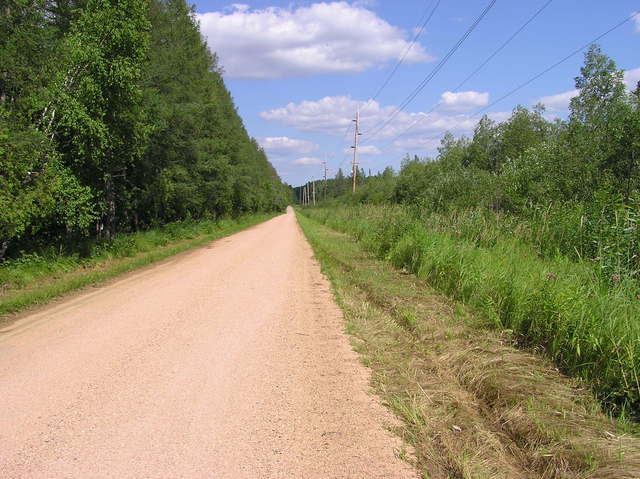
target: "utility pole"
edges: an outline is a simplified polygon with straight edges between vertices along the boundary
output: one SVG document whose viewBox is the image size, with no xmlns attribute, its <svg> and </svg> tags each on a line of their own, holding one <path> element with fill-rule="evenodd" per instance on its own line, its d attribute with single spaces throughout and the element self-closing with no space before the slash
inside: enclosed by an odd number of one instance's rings
<svg viewBox="0 0 640 479">
<path fill-rule="evenodd" d="M 352 171 L 352 193 L 354 194 L 356 190 L 357 161 L 357 157 L 358 143 L 359 137 L 361 134 L 359 130 L 360 117 L 359 108 L 356 113 L 356 117 L 353 121 L 355 122 L 354 141 L 354 145 L 352 146 L 353 150 Z"/>
<path fill-rule="evenodd" d="M 324 180 L 323 195 L 323 199 L 326 200 L 327 186 L 327 164 L 326 160 L 322 162 L 323 166 L 324 174 Z"/>
<path fill-rule="evenodd" d="M 315 184 L 316 186 L 316 182 L 314 179 L 313 184 L 313 190 L 312 188 L 313 194 L 313 204 L 315 207 L 316 203 L 316 191 Z"/>
</svg>

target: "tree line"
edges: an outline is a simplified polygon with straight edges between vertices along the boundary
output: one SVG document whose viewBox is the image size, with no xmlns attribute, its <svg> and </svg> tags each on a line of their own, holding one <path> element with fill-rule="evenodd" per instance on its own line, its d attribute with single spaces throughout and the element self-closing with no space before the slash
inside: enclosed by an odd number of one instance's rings
<svg viewBox="0 0 640 479">
<path fill-rule="evenodd" d="M 148 228 L 188 218 L 213 218 L 282 209 L 290 200 L 290 188 L 283 184 L 258 143 L 248 135 L 223 80 L 221 66 L 202 38 L 193 8 L 184 0 L 4 0 L 0 12 L 0 259 L 8 252 L 45 244 L 73 245 L 89 238 L 111 239 L 114 234 Z"/>
<path fill-rule="evenodd" d="M 518 218 L 522 224 L 543 221 L 548 231 L 545 235 L 555 250 L 571 255 L 601 261 L 608 255 L 612 268 L 626 270 L 633 275 L 640 273 L 640 83 L 629 90 L 624 81 L 624 73 L 596 44 L 586 52 L 584 64 L 574 82 L 578 93 L 571 101 L 567 118 L 550 120 L 542 104 L 530 109 L 518 105 L 507 120 L 498 123 L 487 116 L 480 118 L 471 136 L 456 137 L 450 133 L 444 135 L 436 156 L 432 158 L 406 157 L 398 173 L 389 168 L 375 175 L 358 174 L 358 191 L 352 196 L 349 186 L 351 179 L 341 174 L 327 182 L 326 196 L 334 201 L 354 203 L 399 203 L 445 215 L 468 209 L 482 209 L 490 213 Z"/>
</svg>

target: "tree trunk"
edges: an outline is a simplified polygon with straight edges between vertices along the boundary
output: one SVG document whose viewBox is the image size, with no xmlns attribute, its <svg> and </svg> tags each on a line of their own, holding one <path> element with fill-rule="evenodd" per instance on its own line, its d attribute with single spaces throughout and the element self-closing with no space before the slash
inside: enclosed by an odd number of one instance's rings
<svg viewBox="0 0 640 479">
<path fill-rule="evenodd" d="M 115 232 L 115 218 L 116 214 L 115 195 L 115 190 L 114 186 L 113 179 L 109 177 L 106 181 L 105 190 L 105 194 L 107 205 L 107 209 L 105 217 L 105 236 L 108 240 L 112 239 Z"/>
<path fill-rule="evenodd" d="M 9 240 L 7 239 L 2 239 L 4 240 L 0 240 L 0 261 L 2 261 L 7 250 L 9 245 Z"/>
</svg>

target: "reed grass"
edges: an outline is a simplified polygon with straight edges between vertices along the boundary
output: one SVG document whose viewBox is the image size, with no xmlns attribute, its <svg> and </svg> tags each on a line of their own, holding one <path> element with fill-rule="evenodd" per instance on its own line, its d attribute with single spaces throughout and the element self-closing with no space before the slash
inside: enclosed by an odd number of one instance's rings
<svg viewBox="0 0 640 479">
<path fill-rule="evenodd" d="M 471 212 L 460 221 L 424 216 L 415 207 L 366 205 L 325 209 L 305 209 L 304 214 L 336 230 L 349 234 L 378 257 L 386 259 L 395 266 L 424 278 L 438 290 L 465 303 L 481 313 L 487 323 L 495 328 L 514 331 L 522 346 L 540 351 L 552 358 L 562 371 L 589 384 L 598 398 L 616 415 L 640 417 L 640 288 L 637 279 L 630 275 L 602 274 L 601 264 L 556 252 L 541 252 L 539 244 L 524 239 L 528 233 L 517 232 L 518 224 L 508 217 L 488 219 Z"/>
</svg>

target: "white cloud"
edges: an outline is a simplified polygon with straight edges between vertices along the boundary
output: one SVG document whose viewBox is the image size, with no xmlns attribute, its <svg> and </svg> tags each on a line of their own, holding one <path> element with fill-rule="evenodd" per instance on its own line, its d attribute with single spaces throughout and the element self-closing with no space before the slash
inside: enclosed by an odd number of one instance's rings
<svg viewBox="0 0 640 479">
<path fill-rule="evenodd" d="M 441 100 L 438 106 L 439 111 L 454 112 L 463 112 L 473 110 L 488 105 L 489 101 L 489 93 L 487 92 L 483 93 L 474 91 L 467 91 L 455 93 L 454 92 L 446 91 L 441 96 Z"/>
<path fill-rule="evenodd" d="M 503 122 L 509 119 L 512 115 L 512 111 L 504 111 L 500 112 L 494 112 L 486 113 L 486 116 L 490 119 L 496 122 Z M 479 121 L 480 118 L 477 117 L 475 118 Z"/>
<path fill-rule="evenodd" d="M 325 97 L 316 101 L 303 101 L 299 103 L 289 103 L 283 107 L 260 113 L 260 116 L 264 119 L 284 124 L 303 131 L 309 131 L 322 132 L 339 135 L 352 123 L 352 119 L 358 106 L 357 102 L 348 97 L 340 96 L 336 97 Z"/>
<path fill-rule="evenodd" d="M 381 155 L 382 151 L 377 147 L 373 145 L 366 145 L 358 148 L 358 153 L 361 155 Z"/>
<path fill-rule="evenodd" d="M 416 136 L 418 137 L 411 137 L 398 139 L 394 143 L 396 150 L 403 151 L 408 151 L 417 153 L 420 152 L 434 153 L 441 144 L 441 136 L 435 138 L 427 137 L 427 138 Z"/>
<path fill-rule="evenodd" d="M 635 69 L 625 71 L 624 80 L 628 89 L 634 91 L 637 85 L 640 80 L 640 67 Z M 635 18 L 640 20 L 640 14 Z"/>
<path fill-rule="evenodd" d="M 361 108 L 361 129 L 364 134 L 363 140 L 368 141 L 374 138 L 380 140 L 388 139 L 404 132 L 411 124 L 411 134 L 431 133 L 449 131 L 460 133 L 471 131 L 478 119 L 463 114 L 447 114 L 439 112 L 423 113 L 409 113 L 401 112 L 396 115 L 392 122 L 380 129 L 383 123 L 396 112 L 396 106 L 382 106 L 375 101 L 368 102 L 364 108 L 362 103 L 345 96 L 326 97 L 316 101 L 305 101 L 298 103 L 290 103 L 283 107 L 260 113 L 261 117 L 267 120 L 277 122 L 302 131 L 319 132 L 342 137 L 351 125 L 356 109 Z"/>
<path fill-rule="evenodd" d="M 260 145 L 269 156 L 273 156 L 279 158 L 284 158 L 296 155 L 307 155 L 319 149 L 319 145 L 309 141 L 289 138 L 287 137 L 266 137 L 259 140 Z"/>
<path fill-rule="evenodd" d="M 550 111 L 564 111 L 568 109 L 570 102 L 572 98 L 578 95 L 579 91 L 576 89 L 558 94 L 542 97 L 536 103 L 541 103 Z"/>
<path fill-rule="evenodd" d="M 539 98 L 537 102 L 544 104 L 550 112 L 562 112 L 568 110 L 572 98 L 578 95 L 579 90 L 576 89 L 557 94 Z M 624 72 L 624 81 L 628 90 L 634 90 L 639 80 L 640 82 L 640 66 L 639 68 L 628 70 Z M 640 18 L 639 16 L 635 18 Z"/>
<path fill-rule="evenodd" d="M 377 147 L 373 145 L 364 145 L 358 147 L 358 154 L 361 155 L 380 155 L 382 154 L 382 150 L 381 150 Z M 351 154 L 352 154 L 353 151 L 351 147 L 344 149 L 344 153 Z"/>
<path fill-rule="evenodd" d="M 316 3 L 301 7 L 253 9 L 243 4 L 234 4 L 229 9 L 197 15 L 203 34 L 207 37 L 210 47 L 217 52 L 227 76 L 233 78 L 277 78 L 324 73 L 360 72 L 399 58 L 408 45 L 406 32 L 390 24 L 366 8 L 366 4 L 340 1 Z M 434 59 L 417 43 L 406 57 L 405 62 L 425 62 Z"/>
<path fill-rule="evenodd" d="M 292 161 L 291 164 L 299 166 L 314 166 L 322 164 L 322 160 L 318 158 L 312 157 L 302 157 Z"/>
<path fill-rule="evenodd" d="M 246 4 L 236 3 L 235 3 L 230 5 L 230 6 L 225 8 L 225 11 L 230 12 L 235 11 L 244 12 L 249 10 L 250 6 Z"/>
<path fill-rule="evenodd" d="M 634 12 L 631 14 L 635 16 L 634 17 L 633 19 L 635 23 L 635 28 L 636 32 L 640 33 L 640 12 Z"/>
</svg>

